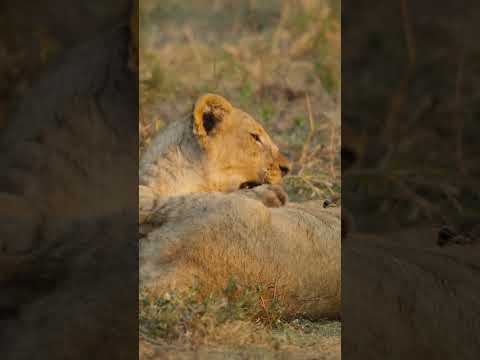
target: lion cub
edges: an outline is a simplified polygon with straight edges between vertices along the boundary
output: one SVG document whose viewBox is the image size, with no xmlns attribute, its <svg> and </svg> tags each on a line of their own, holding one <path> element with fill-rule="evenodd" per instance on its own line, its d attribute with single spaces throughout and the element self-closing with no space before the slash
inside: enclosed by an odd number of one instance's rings
<svg viewBox="0 0 480 360">
<path fill-rule="evenodd" d="M 290 314 L 306 314 L 312 318 L 337 316 L 340 308 L 340 231 L 340 207 L 325 208 L 324 201 L 313 201 L 300 204 L 286 203 L 286 196 L 280 186 L 283 177 L 291 169 L 288 160 L 281 154 L 264 129 L 249 115 L 234 107 L 220 95 L 206 94 L 197 101 L 190 118 L 171 124 L 155 138 L 141 160 L 140 171 L 140 207 L 139 276 L 141 286 L 158 294 L 189 287 L 196 286 L 206 293 L 220 293 L 231 275 L 246 286 L 264 286 L 269 297 L 279 299 Z"/>
<path fill-rule="evenodd" d="M 283 206 L 288 198 L 280 186 L 282 179 L 290 170 L 290 163 L 286 157 L 282 155 L 263 127 L 248 114 L 236 108 L 222 96 L 214 94 L 205 94 L 196 101 L 191 116 L 183 120 L 171 123 L 167 128 L 158 133 L 142 156 L 139 173 L 140 183 L 140 220 L 141 224 L 156 201 L 161 198 L 183 194 L 203 192 L 227 192 L 240 191 L 243 195 L 255 198 L 263 202 L 266 206 L 273 207 Z"/>
</svg>

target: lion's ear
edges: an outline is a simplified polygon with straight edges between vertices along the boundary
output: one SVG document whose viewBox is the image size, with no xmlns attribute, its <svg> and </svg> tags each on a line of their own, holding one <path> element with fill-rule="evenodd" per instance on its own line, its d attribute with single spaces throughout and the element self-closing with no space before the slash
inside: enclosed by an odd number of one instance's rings
<svg viewBox="0 0 480 360">
<path fill-rule="evenodd" d="M 226 99 L 219 95 L 213 94 L 204 94 L 196 102 L 193 112 L 194 124 L 194 132 L 199 138 L 204 140 L 216 129 L 218 125 L 226 119 L 232 110 L 232 106 Z"/>
</svg>

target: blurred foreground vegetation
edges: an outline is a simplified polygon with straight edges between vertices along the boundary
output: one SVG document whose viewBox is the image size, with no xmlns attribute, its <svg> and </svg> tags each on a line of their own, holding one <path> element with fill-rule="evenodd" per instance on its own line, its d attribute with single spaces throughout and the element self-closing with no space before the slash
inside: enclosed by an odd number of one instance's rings
<svg viewBox="0 0 480 360">
<path fill-rule="evenodd" d="M 410 227 L 447 224 L 480 219 L 480 193 L 478 189 L 480 170 L 478 138 L 480 134 L 479 120 L 480 110 L 480 75 L 478 42 L 471 25 L 478 24 L 477 20 L 466 21 L 464 8 L 478 9 L 478 3 L 471 2 L 460 9 L 450 2 L 441 1 L 431 17 L 423 17 L 433 11 L 426 3 L 402 0 L 379 4 L 373 12 L 368 0 L 349 1 L 343 16 L 343 36 L 344 48 L 342 72 L 344 82 L 342 112 L 342 143 L 356 152 L 357 162 L 354 168 L 344 174 L 343 181 L 344 202 L 354 214 L 359 231 L 396 231 Z"/>
</svg>

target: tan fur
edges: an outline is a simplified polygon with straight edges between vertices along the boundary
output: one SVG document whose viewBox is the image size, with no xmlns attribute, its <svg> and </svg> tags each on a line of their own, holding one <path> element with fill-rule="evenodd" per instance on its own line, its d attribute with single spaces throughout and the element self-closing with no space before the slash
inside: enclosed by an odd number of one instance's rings
<svg viewBox="0 0 480 360">
<path fill-rule="evenodd" d="M 340 208 L 324 209 L 321 200 L 300 205 L 294 204 L 279 208 L 269 208 L 260 202 L 235 193 L 229 194 L 216 193 L 206 194 L 198 193 L 169 198 L 158 203 L 149 222 L 155 228 L 140 243 L 140 278 L 142 286 L 153 288 L 162 293 L 171 289 L 197 285 L 207 292 L 220 292 L 232 275 L 244 286 L 260 285 L 269 289 L 269 296 L 275 296 L 288 309 L 287 316 L 301 313 L 313 318 L 338 315 L 340 308 Z"/>
<path fill-rule="evenodd" d="M 191 117 L 172 124 L 155 138 L 143 157 L 140 167 L 140 220 L 143 234 L 148 234 L 140 242 L 140 276 L 142 284 L 161 293 L 170 289 L 198 285 L 205 292 L 220 292 L 232 275 L 244 286 L 261 286 L 266 289 L 270 298 L 276 297 L 285 307 L 290 315 L 301 313 L 314 318 L 338 315 L 340 306 L 340 208 L 324 209 L 322 201 L 284 206 L 287 196 L 280 187 L 272 184 L 281 184 L 282 175 L 289 169 L 288 160 L 283 157 L 264 129 L 249 115 L 233 106 L 220 95 L 206 94 L 197 100 Z M 263 185 L 248 189 L 238 189 L 247 182 Z"/>
<path fill-rule="evenodd" d="M 158 198 L 164 198 L 174 195 L 201 192 L 230 192 L 237 191 L 245 184 L 266 184 L 253 189 L 242 189 L 240 193 L 248 197 L 258 199 L 271 208 L 285 205 L 287 198 L 286 193 L 277 185 L 282 183 L 282 178 L 290 169 L 290 162 L 281 153 L 262 126 L 248 114 L 236 108 L 220 95 L 212 94 L 204 94 L 196 102 L 190 117 L 174 122 L 156 136 L 142 157 L 140 164 L 139 209 L 139 223 L 144 224 Z"/>
<path fill-rule="evenodd" d="M 260 184 L 281 184 L 282 172 L 288 172 L 290 166 L 289 162 L 281 153 L 262 126 L 248 114 L 234 107 L 223 97 L 213 94 L 205 94 L 197 100 L 191 116 L 186 119 L 174 122 L 155 137 L 142 157 L 140 164 L 140 185 L 149 187 L 160 196 L 199 192 L 228 192 L 238 190 L 241 184 L 249 182 Z M 259 141 L 254 140 L 258 135 Z"/>
</svg>

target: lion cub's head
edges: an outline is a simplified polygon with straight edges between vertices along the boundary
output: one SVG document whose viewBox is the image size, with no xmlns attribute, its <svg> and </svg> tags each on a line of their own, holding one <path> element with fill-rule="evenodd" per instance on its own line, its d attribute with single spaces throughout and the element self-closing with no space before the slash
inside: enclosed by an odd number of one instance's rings
<svg viewBox="0 0 480 360">
<path fill-rule="evenodd" d="M 265 130 L 259 123 L 248 114 L 234 107 L 224 97 L 214 94 L 205 94 L 196 101 L 193 112 L 193 131 L 198 140 L 208 166 L 208 178 L 224 191 L 231 191 L 239 188 L 250 187 L 266 183 L 273 184 L 281 183 L 282 177 L 290 171 L 290 162 L 282 155 Z"/>
<path fill-rule="evenodd" d="M 140 163 L 140 185 L 147 186 L 156 193 L 162 196 L 168 196 L 196 192 L 228 192 L 264 184 L 279 184 L 290 169 L 290 163 L 281 153 L 261 125 L 246 113 L 234 107 L 223 97 L 213 94 L 205 94 L 196 101 L 191 116 L 180 121 L 173 122 L 154 137 L 143 154 Z"/>
</svg>

